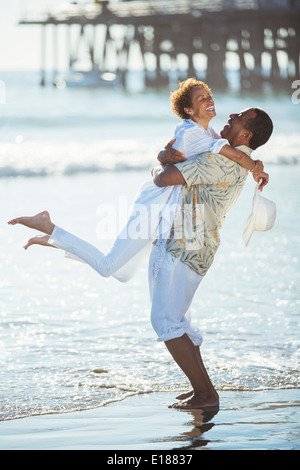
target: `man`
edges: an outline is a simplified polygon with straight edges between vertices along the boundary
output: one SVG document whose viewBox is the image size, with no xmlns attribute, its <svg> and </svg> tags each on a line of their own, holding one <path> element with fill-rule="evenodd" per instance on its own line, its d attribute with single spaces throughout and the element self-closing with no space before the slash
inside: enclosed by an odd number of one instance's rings
<svg viewBox="0 0 300 470">
<path fill-rule="evenodd" d="M 219 245 L 219 232 L 226 213 L 236 201 L 244 185 L 248 171 L 232 161 L 218 154 L 204 153 L 190 160 L 153 169 L 153 181 L 159 186 L 185 184 L 182 206 L 183 224 L 185 207 L 192 208 L 192 218 L 195 230 L 198 223 L 197 206 L 204 204 L 204 236 L 203 245 L 193 250 L 182 226 L 182 237 L 178 239 L 173 231 L 167 245 L 167 252 L 158 277 L 155 281 L 149 276 L 151 299 L 151 321 L 160 341 L 164 341 L 169 352 L 190 381 L 193 391 L 179 397 L 180 401 L 171 406 L 181 409 L 188 409 L 210 407 L 219 407 L 219 397 L 208 376 L 200 354 L 201 335 L 191 324 L 188 315 L 188 310 L 199 284 L 211 265 Z M 227 139 L 232 147 L 238 147 L 250 156 L 252 151 L 267 142 L 273 130 L 273 125 L 269 116 L 260 108 L 249 108 L 237 114 L 232 114 L 221 132 L 221 136 Z M 167 149 L 159 159 L 165 163 L 174 162 L 174 153 Z M 262 180 L 262 186 L 268 183 L 268 175 L 262 171 L 258 173 L 256 181 Z M 150 259 L 149 273 L 152 271 L 152 264 L 157 246 L 154 246 Z M 179 161 L 183 158 L 179 154 Z"/>
</svg>

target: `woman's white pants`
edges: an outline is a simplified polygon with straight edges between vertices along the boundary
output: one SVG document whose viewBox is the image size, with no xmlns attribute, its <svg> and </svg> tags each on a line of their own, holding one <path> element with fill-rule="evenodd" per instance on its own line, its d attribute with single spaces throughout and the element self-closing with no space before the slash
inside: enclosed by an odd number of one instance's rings
<svg viewBox="0 0 300 470">
<path fill-rule="evenodd" d="M 143 262 L 149 258 L 153 239 L 167 240 L 177 211 L 181 207 L 182 197 L 182 186 L 157 187 L 152 181 L 147 181 L 140 189 L 134 201 L 128 220 L 115 241 L 109 253 L 105 254 L 94 246 L 57 226 L 56 225 L 48 242 L 58 248 L 65 250 L 67 257 L 87 263 L 103 277 L 112 276 L 122 282 L 129 281 Z M 141 227 L 141 232 L 137 232 L 137 227 Z"/>
<path fill-rule="evenodd" d="M 97 273 L 104 277 L 112 276 L 121 282 L 126 282 L 130 280 L 143 261 L 148 257 L 151 251 L 151 241 L 147 239 L 132 239 L 128 238 L 124 239 L 118 237 L 109 253 L 105 254 L 93 245 L 70 233 L 55 225 L 55 227 L 48 242 L 56 247 L 66 251 L 67 257 L 89 264 Z"/>
</svg>

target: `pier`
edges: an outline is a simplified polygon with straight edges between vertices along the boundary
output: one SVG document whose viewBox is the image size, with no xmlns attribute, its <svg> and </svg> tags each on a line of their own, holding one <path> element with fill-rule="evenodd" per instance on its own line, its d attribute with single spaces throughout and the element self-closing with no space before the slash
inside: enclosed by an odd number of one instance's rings
<svg viewBox="0 0 300 470">
<path fill-rule="evenodd" d="M 61 8 L 36 16 L 28 14 L 20 20 L 19 25 L 38 25 L 41 29 L 40 53 L 41 57 L 41 84 L 45 86 L 46 52 L 49 36 L 47 29 L 52 29 L 50 38 L 53 51 L 52 82 L 56 83 L 58 68 L 56 61 L 59 46 L 57 32 L 62 25 L 66 29 L 65 39 L 68 51 L 68 66 L 70 74 L 79 70 L 83 54 L 85 64 L 89 64 L 84 73 L 101 77 L 102 83 L 109 81 L 111 77 L 117 76 L 124 87 L 130 70 L 129 61 L 132 49 L 138 52 L 141 59 L 145 87 L 157 87 L 169 85 L 171 79 L 182 79 L 193 76 L 205 80 L 215 89 L 227 89 L 230 85 L 229 73 L 230 69 L 230 59 L 234 59 L 240 89 L 253 89 L 258 90 L 268 86 L 274 89 L 284 89 L 300 76 L 300 0 L 153 0 L 145 1 L 132 1 L 97 1 L 89 3 L 75 3 L 63 4 Z M 114 56 L 114 66 L 108 64 Z"/>
</svg>

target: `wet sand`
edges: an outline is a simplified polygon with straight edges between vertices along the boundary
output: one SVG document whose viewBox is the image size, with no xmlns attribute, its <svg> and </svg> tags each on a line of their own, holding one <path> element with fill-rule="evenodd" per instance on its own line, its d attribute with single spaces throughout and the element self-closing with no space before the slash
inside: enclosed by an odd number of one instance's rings
<svg viewBox="0 0 300 470">
<path fill-rule="evenodd" d="M 253 392 L 220 392 L 221 404 L 218 413 L 198 410 L 184 412 L 167 408 L 174 400 L 174 395 L 168 392 L 153 393 L 133 396 L 116 403 L 112 403 L 97 409 L 69 413 L 37 416 L 0 422 L 0 449 L 5 450 L 104 450 L 108 451 L 149 450 L 153 451 L 162 450 L 174 451 L 199 450 L 300 450 L 300 428 L 299 424 L 300 410 L 299 405 L 300 401 L 299 390 L 292 390 L 276 390 Z"/>
</svg>

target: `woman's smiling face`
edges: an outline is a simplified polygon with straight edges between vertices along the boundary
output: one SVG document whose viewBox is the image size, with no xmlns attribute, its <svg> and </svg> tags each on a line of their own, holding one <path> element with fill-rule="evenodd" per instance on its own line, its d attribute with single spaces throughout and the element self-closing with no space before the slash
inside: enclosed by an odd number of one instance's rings
<svg viewBox="0 0 300 470">
<path fill-rule="evenodd" d="M 209 122 L 216 114 L 214 103 L 214 101 L 210 93 L 202 87 L 194 87 L 191 91 L 191 107 L 184 108 L 186 113 L 188 113 L 193 121 L 197 122 L 202 125 L 208 124 Z"/>
</svg>

